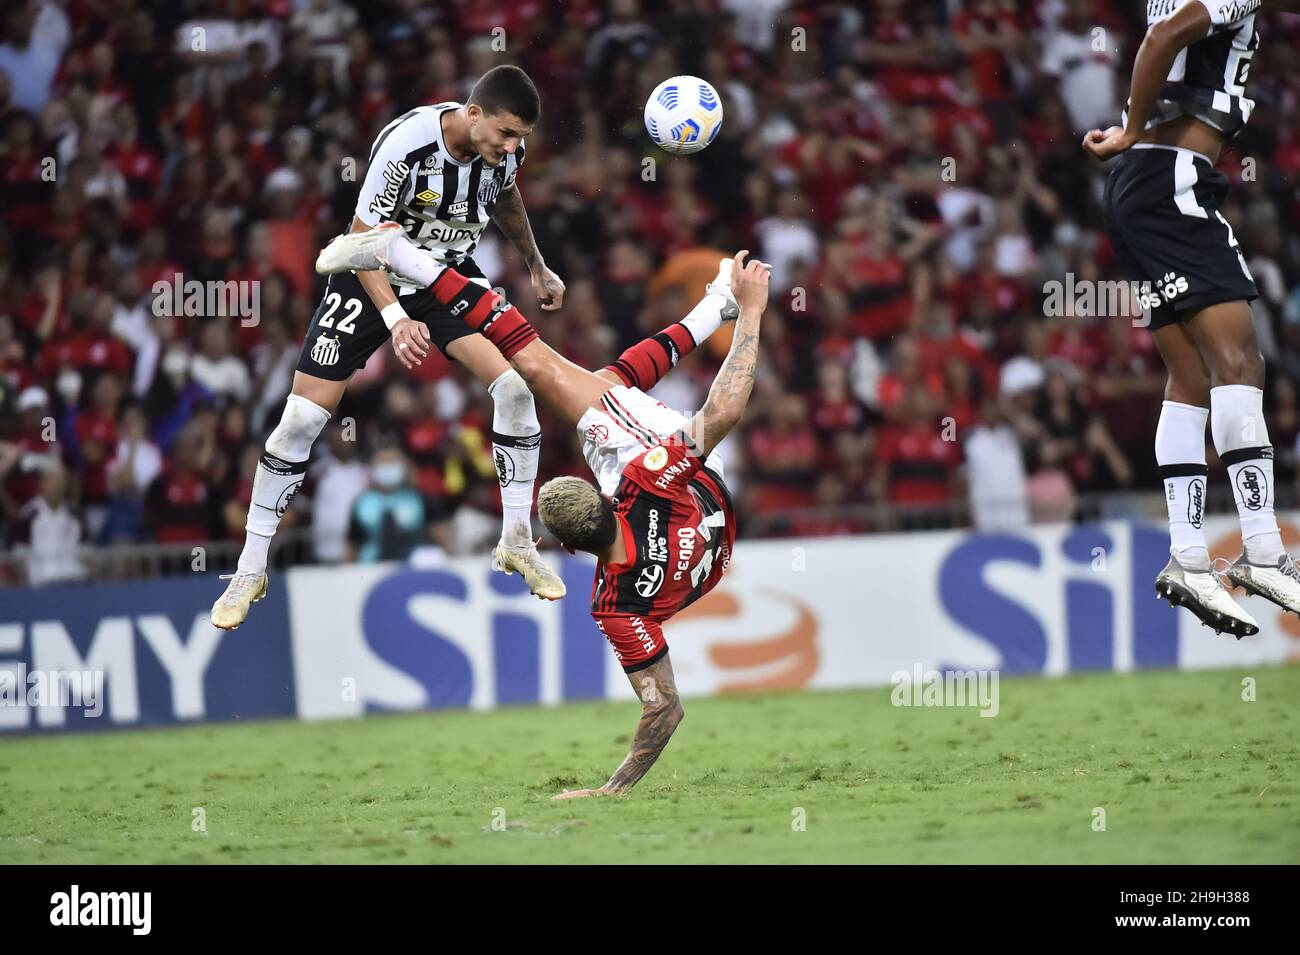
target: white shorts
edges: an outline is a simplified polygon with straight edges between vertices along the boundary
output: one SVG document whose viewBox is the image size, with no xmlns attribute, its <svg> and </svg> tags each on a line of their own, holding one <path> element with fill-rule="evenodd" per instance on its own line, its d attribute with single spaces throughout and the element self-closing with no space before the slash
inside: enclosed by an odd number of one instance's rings
<svg viewBox="0 0 1300 955">
<path fill-rule="evenodd" d="M 625 466 L 652 448 L 663 443 L 688 426 L 688 419 L 638 389 L 616 385 L 602 396 L 600 409 L 590 407 L 578 422 L 577 429 L 582 436 L 584 456 L 602 493 L 613 496 L 617 490 Z M 722 460 L 715 450 L 705 461 L 706 466 L 724 480 Z"/>
</svg>

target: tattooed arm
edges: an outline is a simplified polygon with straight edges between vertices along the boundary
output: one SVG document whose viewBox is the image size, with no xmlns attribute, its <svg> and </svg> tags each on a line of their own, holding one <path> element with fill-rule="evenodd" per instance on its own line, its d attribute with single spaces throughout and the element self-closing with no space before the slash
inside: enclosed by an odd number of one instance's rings
<svg viewBox="0 0 1300 955">
<path fill-rule="evenodd" d="M 649 771 L 665 748 L 684 715 L 668 653 L 648 668 L 627 674 L 632 687 L 642 701 L 643 709 L 629 754 L 605 784 L 598 789 L 584 789 L 564 792 L 552 798 L 561 799 L 624 793 L 632 787 Z"/>
<path fill-rule="evenodd" d="M 666 652 L 662 659 L 646 669 L 626 674 L 643 705 L 643 710 L 629 754 L 602 788 L 607 793 L 613 794 L 625 791 L 637 783 L 656 762 L 683 717 L 684 713 L 678 694 L 669 656 Z"/>
<path fill-rule="evenodd" d="M 512 185 L 509 189 L 503 191 L 489 210 L 491 219 L 522 255 L 531 275 L 533 287 L 544 310 L 555 310 L 561 307 L 565 291 L 565 285 L 556 274 L 547 268 L 539 251 L 523 201 L 516 185 Z"/>
<path fill-rule="evenodd" d="M 759 333 L 762 315 L 767 303 L 770 266 L 755 259 L 742 266 L 746 251 L 736 254 L 733 275 L 733 287 L 740 309 L 730 349 L 711 387 L 704 406 L 688 425 L 687 433 L 701 457 L 705 457 L 740 421 L 752 390 L 756 370 Z"/>
</svg>

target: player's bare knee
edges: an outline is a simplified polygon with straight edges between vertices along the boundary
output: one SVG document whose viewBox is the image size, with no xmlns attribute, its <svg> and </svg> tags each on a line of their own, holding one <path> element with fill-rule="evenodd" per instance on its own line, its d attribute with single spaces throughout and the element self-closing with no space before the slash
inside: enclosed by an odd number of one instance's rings
<svg viewBox="0 0 1300 955">
<path fill-rule="evenodd" d="M 1264 358 L 1257 348 L 1228 349 L 1214 357 L 1211 373 L 1213 386 L 1230 385 L 1244 385 L 1262 388 L 1264 384 L 1265 368 Z"/>
<path fill-rule="evenodd" d="M 1194 372 L 1182 371 L 1176 373 L 1171 367 L 1164 394 L 1166 400 L 1199 407 L 1208 407 L 1211 384 L 1210 377 L 1202 367 L 1198 367 Z"/>
</svg>

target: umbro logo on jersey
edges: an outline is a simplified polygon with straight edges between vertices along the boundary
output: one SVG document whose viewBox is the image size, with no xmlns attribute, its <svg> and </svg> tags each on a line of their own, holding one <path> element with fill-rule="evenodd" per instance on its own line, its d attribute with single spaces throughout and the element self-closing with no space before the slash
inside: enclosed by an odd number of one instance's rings
<svg viewBox="0 0 1300 955">
<path fill-rule="evenodd" d="M 427 189 L 413 196 L 414 201 L 414 205 L 427 207 L 433 204 L 440 198 L 440 194 L 429 189 Z"/>
<path fill-rule="evenodd" d="M 311 358 L 318 364 L 322 366 L 331 366 L 338 363 L 340 356 L 340 341 L 336 339 L 331 339 L 322 334 L 318 338 L 311 351 Z"/>
</svg>

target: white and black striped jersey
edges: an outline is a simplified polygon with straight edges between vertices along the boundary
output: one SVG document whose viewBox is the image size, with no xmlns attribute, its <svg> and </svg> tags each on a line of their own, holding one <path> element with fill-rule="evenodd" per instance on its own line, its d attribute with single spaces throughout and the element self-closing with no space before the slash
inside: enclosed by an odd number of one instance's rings
<svg viewBox="0 0 1300 955">
<path fill-rule="evenodd" d="M 446 111 L 460 108 L 460 103 L 448 102 L 416 108 L 396 118 L 382 130 L 371 149 L 368 170 L 359 194 L 355 215 L 371 227 L 382 221 L 398 221 L 411 241 L 441 260 L 454 264 L 462 261 L 473 253 L 489 220 L 488 209 L 502 191 L 512 187 L 526 151 L 522 139 L 514 155 L 507 154 L 496 167 L 486 165 L 480 156 L 464 163 L 451 156 L 443 139 L 441 117 Z M 412 289 L 415 285 L 396 276 L 389 276 L 394 285 Z"/>
<path fill-rule="evenodd" d="M 1208 10 L 1211 20 L 1209 34 L 1179 52 L 1168 74 L 1146 129 L 1182 116 L 1192 116 L 1219 130 L 1229 139 L 1249 121 L 1255 103 L 1244 94 L 1251 63 L 1260 42 L 1254 19 L 1263 0 L 1147 0 L 1148 26 L 1171 16 L 1188 3 L 1200 3 Z M 1127 124 L 1127 109 L 1121 123 Z"/>
</svg>

